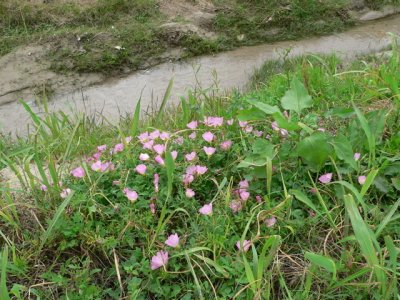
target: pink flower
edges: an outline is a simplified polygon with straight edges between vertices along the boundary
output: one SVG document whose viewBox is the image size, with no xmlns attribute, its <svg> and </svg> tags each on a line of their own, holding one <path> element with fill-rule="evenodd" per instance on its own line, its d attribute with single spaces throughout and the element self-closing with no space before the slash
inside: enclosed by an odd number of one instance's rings
<svg viewBox="0 0 400 300">
<path fill-rule="evenodd" d="M 185 193 L 186 197 L 191 198 L 193 198 L 195 196 L 195 192 L 191 189 L 187 188 L 189 189 L 186 189 Z"/>
<path fill-rule="evenodd" d="M 262 203 L 262 197 L 258 195 L 254 198 L 256 198 L 257 203 Z"/>
<path fill-rule="evenodd" d="M 117 143 L 114 147 L 114 151 L 112 152 L 116 153 L 121 152 L 124 150 L 124 144 L 120 143 L 118 145 Z"/>
<path fill-rule="evenodd" d="M 248 123 L 249 122 L 243 121 L 239 121 L 239 126 L 242 128 L 246 127 Z"/>
<path fill-rule="evenodd" d="M 136 166 L 135 171 L 140 174 L 143 175 L 146 173 L 147 167 L 147 166 L 143 164 L 139 164 L 141 165 Z"/>
<path fill-rule="evenodd" d="M 125 138 L 125 143 L 129 144 L 132 140 L 132 138 L 133 137 L 129 136 Z"/>
<path fill-rule="evenodd" d="M 168 237 L 168 238 L 165 242 L 166 245 L 172 247 L 172 248 L 176 248 L 179 244 L 180 239 L 179 238 L 178 234 L 173 234 Z"/>
<path fill-rule="evenodd" d="M 163 159 L 160 155 L 158 155 L 155 157 L 155 161 L 159 164 L 163 166 L 165 165 L 165 163 Z"/>
<path fill-rule="evenodd" d="M 253 130 L 253 126 L 248 125 L 248 126 L 245 127 L 244 130 L 246 133 L 251 133 Z"/>
<path fill-rule="evenodd" d="M 204 124 L 207 126 L 214 127 L 218 127 L 223 125 L 223 117 L 208 117 L 204 119 Z"/>
<path fill-rule="evenodd" d="M 149 155 L 145 153 L 141 153 L 139 156 L 139 160 L 143 161 L 147 161 L 151 158 L 150 157 Z"/>
<path fill-rule="evenodd" d="M 198 165 L 196 167 L 196 171 L 198 175 L 202 175 L 206 173 L 208 169 L 207 167 Z"/>
<path fill-rule="evenodd" d="M 124 193 L 128 199 L 128 200 L 132 201 L 132 202 L 137 200 L 138 199 L 138 195 L 136 191 L 131 190 L 127 188 L 126 187 L 123 191 Z"/>
<path fill-rule="evenodd" d="M 233 213 L 237 213 L 239 211 L 243 208 L 243 206 L 242 202 L 237 200 L 232 200 L 234 201 L 231 201 L 229 206 L 231 209 Z"/>
<path fill-rule="evenodd" d="M 170 134 L 166 132 L 162 132 L 160 135 L 160 139 L 164 141 L 169 139 L 170 138 Z"/>
<path fill-rule="evenodd" d="M 190 184 L 190 183 L 194 181 L 194 176 L 190 174 L 185 174 L 183 178 L 183 182 L 185 185 L 186 186 Z"/>
<path fill-rule="evenodd" d="M 72 192 L 71 189 L 67 188 L 68 189 L 63 189 L 61 193 L 60 194 L 61 198 L 67 198 L 68 195 Z"/>
<path fill-rule="evenodd" d="M 240 197 L 242 201 L 247 201 L 250 196 L 250 193 L 246 191 L 241 191 L 240 193 Z"/>
<path fill-rule="evenodd" d="M 244 240 L 243 243 L 239 240 L 238 242 L 237 240 L 236 247 L 237 247 L 239 251 L 247 252 L 249 249 L 251 245 L 251 241 L 248 240 Z"/>
<path fill-rule="evenodd" d="M 145 133 L 141 133 L 138 137 L 139 141 L 143 143 L 144 143 L 150 140 L 150 138 L 148 132 L 143 132 Z"/>
<path fill-rule="evenodd" d="M 171 151 L 171 155 L 174 161 L 175 160 L 176 160 L 178 153 L 177 151 Z"/>
<path fill-rule="evenodd" d="M 107 149 L 107 145 L 100 145 L 102 146 L 98 146 L 97 149 L 99 152 L 103 152 Z"/>
<path fill-rule="evenodd" d="M 272 227 L 276 224 L 277 220 L 273 215 L 272 217 L 265 220 L 266 226 L 270 228 L 271 227 Z"/>
<path fill-rule="evenodd" d="M 209 142 L 209 143 L 213 141 L 214 137 L 214 134 L 210 132 L 205 132 L 202 136 L 205 141 Z"/>
<path fill-rule="evenodd" d="M 40 187 L 41 190 L 45 192 L 46 190 L 47 192 L 48 188 L 47 186 L 42 184 Z"/>
<path fill-rule="evenodd" d="M 115 180 L 111 183 L 116 186 L 120 184 L 120 181 L 119 180 Z"/>
<path fill-rule="evenodd" d="M 187 124 L 187 128 L 191 129 L 193 130 L 197 128 L 198 124 L 198 123 L 197 121 L 193 121 Z"/>
<path fill-rule="evenodd" d="M 197 166 L 188 166 L 186 170 L 186 174 L 191 175 L 195 175 L 197 172 Z"/>
<path fill-rule="evenodd" d="M 366 176 L 359 176 L 358 179 L 359 184 L 362 185 L 366 182 Z"/>
<path fill-rule="evenodd" d="M 212 208 L 213 210 L 212 203 L 210 203 L 203 206 L 203 207 L 199 209 L 199 213 L 203 215 L 211 215 L 212 213 Z"/>
<path fill-rule="evenodd" d="M 85 175 L 85 170 L 81 167 L 79 167 L 71 171 L 72 176 L 76 177 L 77 178 L 83 178 Z"/>
<path fill-rule="evenodd" d="M 191 138 L 192 140 L 196 138 L 197 136 L 196 132 L 193 132 L 188 136 L 190 140 Z"/>
<path fill-rule="evenodd" d="M 186 160 L 189 161 L 194 161 L 192 160 L 196 159 L 197 155 L 196 152 L 191 152 L 190 154 L 186 154 L 185 157 Z"/>
<path fill-rule="evenodd" d="M 179 136 L 181 137 L 176 138 L 174 142 L 175 143 L 179 145 L 182 145 L 184 141 L 183 137 Z"/>
<path fill-rule="evenodd" d="M 151 270 L 155 270 L 159 268 L 167 265 L 168 261 L 168 252 L 164 251 L 158 251 L 155 256 L 152 257 L 151 264 Z"/>
<path fill-rule="evenodd" d="M 155 203 L 150 203 L 149 208 L 150 206 L 150 210 L 153 215 L 156 213 L 156 207 Z"/>
<path fill-rule="evenodd" d="M 145 149 L 151 150 L 153 149 L 154 141 L 152 140 L 148 140 L 150 141 L 144 142 L 142 145 L 144 150 Z"/>
<path fill-rule="evenodd" d="M 98 152 L 94 154 L 93 155 L 92 157 L 94 158 L 92 159 L 99 160 L 102 154 L 101 152 Z"/>
<path fill-rule="evenodd" d="M 114 170 L 115 166 L 110 162 L 106 162 L 102 164 L 101 163 L 100 172 L 104 172 L 108 170 L 110 171 Z"/>
<path fill-rule="evenodd" d="M 102 164 L 100 160 L 97 161 L 91 165 L 91 169 L 94 171 L 100 171 L 101 169 Z"/>
<path fill-rule="evenodd" d="M 227 141 L 223 141 L 220 145 L 221 149 L 225 151 L 229 150 L 230 149 L 232 145 L 232 141 L 228 140 Z"/>
<path fill-rule="evenodd" d="M 253 130 L 253 134 L 257 137 L 262 137 L 263 133 L 263 131 L 259 131 L 255 130 L 254 132 Z"/>
<path fill-rule="evenodd" d="M 274 131 L 279 131 L 280 129 L 278 126 L 277 122 L 275 121 L 271 123 L 271 126 Z"/>
<path fill-rule="evenodd" d="M 286 136 L 288 135 L 288 131 L 285 129 L 280 129 L 280 132 L 281 136 L 285 137 Z"/>
<path fill-rule="evenodd" d="M 154 140 L 160 137 L 160 131 L 158 130 L 156 130 L 154 131 L 149 134 L 149 138 L 153 140 Z"/>
<path fill-rule="evenodd" d="M 244 181 L 240 181 L 239 184 L 239 188 L 241 189 L 245 189 L 249 188 L 249 182 L 246 180 L 242 180 Z"/>
<path fill-rule="evenodd" d="M 319 181 L 322 183 L 326 184 L 330 182 L 332 178 L 333 173 L 332 175 L 332 173 L 327 173 L 319 177 Z"/>
<path fill-rule="evenodd" d="M 153 184 L 154 182 L 155 191 L 158 192 L 159 190 L 159 174 L 155 173 L 154 175 L 154 179 Z"/>
<path fill-rule="evenodd" d="M 153 150 L 158 154 L 161 155 L 163 154 L 165 150 L 165 146 L 161 144 L 157 144 L 153 146 Z"/>
<path fill-rule="evenodd" d="M 210 156 L 214 154 L 216 150 L 216 148 L 210 147 L 203 147 L 203 149 L 207 156 Z"/>
<path fill-rule="evenodd" d="M 361 153 L 354 153 L 354 160 L 357 161 L 360 159 L 361 155 Z"/>
</svg>

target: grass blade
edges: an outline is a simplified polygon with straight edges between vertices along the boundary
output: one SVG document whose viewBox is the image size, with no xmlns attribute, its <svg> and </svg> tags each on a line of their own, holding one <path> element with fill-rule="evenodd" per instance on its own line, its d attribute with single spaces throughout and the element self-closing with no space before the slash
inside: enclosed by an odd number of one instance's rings
<svg viewBox="0 0 400 300">
<path fill-rule="evenodd" d="M 172 78 L 169 82 L 168 86 L 165 93 L 160 107 L 157 115 L 156 120 L 157 124 L 159 124 L 159 122 L 161 119 L 165 109 L 166 104 L 170 96 L 172 89 L 174 80 Z"/>
</svg>

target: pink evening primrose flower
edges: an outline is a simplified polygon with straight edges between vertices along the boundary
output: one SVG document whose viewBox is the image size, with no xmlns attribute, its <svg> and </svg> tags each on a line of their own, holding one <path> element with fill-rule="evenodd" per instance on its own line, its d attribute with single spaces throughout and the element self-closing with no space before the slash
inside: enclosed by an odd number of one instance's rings
<svg viewBox="0 0 400 300">
<path fill-rule="evenodd" d="M 248 125 L 248 126 L 245 127 L 244 130 L 246 133 L 251 133 L 253 130 L 253 126 Z"/>
<path fill-rule="evenodd" d="M 265 222 L 266 226 L 270 228 L 271 227 L 272 227 L 276 224 L 277 220 L 275 217 L 276 216 L 272 216 L 272 217 L 265 220 Z"/>
<path fill-rule="evenodd" d="M 123 191 L 128 199 L 128 200 L 132 201 L 132 202 L 137 200 L 138 199 L 138 195 L 136 191 L 131 190 L 127 188 L 126 187 Z"/>
<path fill-rule="evenodd" d="M 121 152 L 124 150 L 124 144 L 120 143 L 118 145 L 117 143 L 114 147 L 114 151 L 112 152 L 116 153 Z"/>
<path fill-rule="evenodd" d="M 193 198 L 195 196 L 195 192 L 191 189 L 187 188 L 189 189 L 186 189 L 185 194 L 187 198 Z"/>
<path fill-rule="evenodd" d="M 235 213 L 236 213 L 240 211 L 243 207 L 243 205 L 241 201 L 237 200 L 234 200 L 230 202 L 229 206 L 234 214 Z"/>
<path fill-rule="evenodd" d="M 203 149 L 207 156 L 210 156 L 214 154 L 216 150 L 216 148 L 210 147 L 203 147 Z"/>
<path fill-rule="evenodd" d="M 145 133 L 141 133 L 138 137 L 139 141 L 143 143 L 144 143 L 150 140 L 149 133 L 147 132 L 143 132 Z"/>
<path fill-rule="evenodd" d="M 153 150 L 158 154 L 161 155 L 163 154 L 165 150 L 165 146 L 161 144 L 157 144 L 153 146 Z"/>
<path fill-rule="evenodd" d="M 100 160 L 97 161 L 91 165 L 91 169 L 94 171 L 100 171 L 101 169 L 102 164 Z"/>
<path fill-rule="evenodd" d="M 326 184 L 330 182 L 332 180 L 332 176 L 333 174 L 331 173 L 327 173 L 319 177 L 319 181 L 322 183 Z"/>
<path fill-rule="evenodd" d="M 170 134 L 166 132 L 162 132 L 160 135 L 160 139 L 164 141 L 169 139 L 170 138 Z"/>
<path fill-rule="evenodd" d="M 246 127 L 248 123 L 249 122 L 243 121 L 239 121 L 239 126 L 242 128 Z"/>
<path fill-rule="evenodd" d="M 99 152 L 103 152 L 107 149 L 107 145 L 100 145 L 102 146 L 98 146 L 97 149 Z"/>
<path fill-rule="evenodd" d="M 232 145 L 232 141 L 228 140 L 227 141 L 223 141 L 220 145 L 220 148 L 225 151 L 229 150 L 230 149 Z"/>
<path fill-rule="evenodd" d="M 360 159 L 361 155 L 361 153 L 354 153 L 354 160 L 357 161 Z"/>
<path fill-rule="evenodd" d="M 155 158 L 155 160 L 159 165 L 164 166 L 165 164 L 164 159 L 159 155 L 158 154 Z"/>
<path fill-rule="evenodd" d="M 150 210 L 153 215 L 156 213 L 156 207 L 155 203 L 150 203 L 149 206 Z"/>
<path fill-rule="evenodd" d="M 210 215 L 212 214 L 213 206 L 212 208 L 212 203 L 210 203 L 205 205 L 199 209 L 199 213 L 203 215 Z"/>
<path fill-rule="evenodd" d="M 359 176 L 358 179 L 359 184 L 362 185 L 366 182 L 366 176 Z"/>
<path fill-rule="evenodd" d="M 188 138 L 194 140 L 197 136 L 196 132 L 192 132 L 188 137 L 190 137 Z"/>
<path fill-rule="evenodd" d="M 129 136 L 125 138 L 125 143 L 129 144 L 132 140 L 132 138 L 133 137 Z"/>
<path fill-rule="evenodd" d="M 177 160 L 176 159 L 178 155 L 178 152 L 174 150 L 175 151 L 171 151 L 171 155 L 173 159 L 173 160 Z"/>
<path fill-rule="evenodd" d="M 154 140 L 158 138 L 159 138 L 160 134 L 160 131 L 158 130 L 156 130 L 154 131 L 149 134 L 149 138 L 153 140 Z"/>
<path fill-rule="evenodd" d="M 92 156 L 94 160 L 99 160 L 102 154 L 102 152 L 98 152 L 94 154 L 92 155 L 94 156 Z"/>
<path fill-rule="evenodd" d="M 212 142 L 214 138 L 214 134 L 210 132 L 205 132 L 202 136 L 204 140 L 210 143 Z"/>
<path fill-rule="evenodd" d="M 40 187 L 41 191 L 45 191 L 44 192 L 48 190 L 48 187 L 47 186 L 42 184 Z"/>
<path fill-rule="evenodd" d="M 139 164 L 141 165 L 136 166 L 135 171 L 140 174 L 143 175 L 146 173 L 147 167 L 147 166 L 143 164 Z"/>
<path fill-rule="evenodd" d="M 104 162 L 106 163 L 102 163 L 100 168 L 100 172 L 111 171 L 115 169 L 115 167 L 113 163 L 109 162 Z"/>
<path fill-rule="evenodd" d="M 186 161 L 187 161 L 189 162 L 194 160 L 194 158 L 195 160 L 197 156 L 196 152 L 192 152 L 190 153 L 185 155 L 185 157 Z"/>
<path fill-rule="evenodd" d="M 151 150 L 153 149 L 154 141 L 152 140 L 151 140 L 144 142 L 142 145 L 143 149 Z"/>
<path fill-rule="evenodd" d="M 153 184 L 154 182 L 155 191 L 158 192 L 159 190 L 159 174 L 155 173 L 154 175 L 154 179 Z"/>
<path fill-rule="evenodd" d="M 139 160 L 143 161 L 147 161 L 151 158 L 150 157 L 149 155 L 145 153 L 141 153 L 139 156 Z"/>
<path fill-rule="evenodd" d="M 231 120 L 227 120 L 227 124 L 230 126 L 233 125 L 234 121 L 233 119 L 229 119 Z"/>
<path fill-rule="evenodd" d="M 246 180 L 242 180 L 244 181 L 240 181 L 239 184 L 239 188 L 241 189 L 245 189 L 249 188 L 249 182 Z"/>
<path fill-rule="evenodd" d="M 151 262 L 151 270 L 155 270 L 159 268 L 167 265 L 168 261 L 168 252 L 166 251 L 160 251 L 156 253 L 156 255 L 152 257 Z"/>
<path fill-rule="evenodd" d="M 184 141 L 184 138 L 180 136 L 181 137 L 177 137 L 174 141 L 175 144 L 182 145 Z"/>
<path fill-rule="evenodd" d="M 279 131 L 280 129 L 278 126 L 277 122 L 275 121 L 271 123 L 271 126 L 274 131 Z"/>
<path fill-rule="evenodd" d="M 288 135 L 288 131 L 285 129 L 280 129 L 280 132 L 281 136 L 285 137 L 286 136 Z"/>
<path fill-rule="evenodd" d="M 66 199 L 68 195 L 72 192 L 71 189 L 67 188 L 65 190 L 64 188 L 60 194 L 61 198 L 65 199 L 65 197 Z"/>
<path fill-rule="evenodd" d="M 204 119 L 204 124 L 207 126 L 214 127 L 218 127 L 223 125 L 224 118 L 222 117 L 208 117 Z"/>
<path fill-rule="evenodd" d="M 251 245 L 251 241 L 248 240 L 244 240 L 243 243 L 239 240 L 238 242 L 237 240 L 236 247 L 237 247 L 239 251 L 247 252 L 249 249 Z"/>
<path fill-rule="evenodd" d="M 258 195 L 254 198 L 256 198 L 257 203 L 262 203 L 262 197 L 259 195 Z"/>
<path fill-rule="evenodd" d="M 194 176 L 190 174 L 185 174 L 183 177 L 183 182 L 185 185 L 186 186 L 193 182 L 194 180 Z"/>
<path fill-rule="evenodd" d="M 242 201 L 247 201 L 249 199 L 250 195 L 250 193 L 246 191 L 241 191 L 240 193 L 240 197 Z"/>
<path fill-rule="evenodd" d="M 191 129 L 193 130 L 197 128 L 198 124 L 198 123 L 197 121 L 193 121 L 187 124 L 187 128 Z"/>
<path fill-rule="evenodd" d="M 256 131 L 253 131 L 254 136 L 258 137 L 262 137 L 263 135 L 263 131 L 259 131 L 255 130 Z"/>
<path fill-rule="evenodd" d="M 85 171 L 82 167 L 79 167 L 75 168 L 75 169 L 71 171 L 71 175 L 75 177 L 76 178 L 83 178 L 85 175 Z"/>
<path fill-rule="evenodd" d="M 173 234 L 168 237 L 168 238 L 165 242 L 166 245 L 172 247 L 172 248 L 176 248 L 179 244 L 180 239 L 179 238 L 178 234 Z"/>
<path fill-rule="evenodd" d="M 196 168 L 196 172 L 198 175 L 202 175 L 206 173 L 208 170 L 208 168 L 204 166 L 197 165 Z"/>
</svg>

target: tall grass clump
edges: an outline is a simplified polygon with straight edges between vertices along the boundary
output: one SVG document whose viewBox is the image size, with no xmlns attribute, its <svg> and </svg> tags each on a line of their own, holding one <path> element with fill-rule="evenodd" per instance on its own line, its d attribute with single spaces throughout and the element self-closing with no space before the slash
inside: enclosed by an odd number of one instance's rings
<svg viewBox="0 0 400 300">
<path fill-rule="evenodd" d="M 390 58 L 367 57 L 349 65 L 336 57 L 307 56 L 290 61 L 270 71 L 259 72 L 251 89 L 244 94 L 235 93 L 210 97 L 198 90 L 181 99 L 180 107 L 167 109 L 170 87 L 166 92 L 161 109 L 150 118 L 142 119 L 140 100 L 132 116 L 123 117 L 117 126 L 81 115 L 71 116 L 61 113 L 36 114 L 24 103 L 33 123 L 33 129 L 26 139 L 1 143 L 0 164 L 15 178 L 0 183 L 1 260 L 0 294 L 2 299 L 24 299 L 31 297 L 46 299 L 207 299 L 394 299 L 399 298 L 400 158 L 398 90 L 394 79 L 400 72 L 399 65 L 394 63 L 399 54 L 395 47 Z"/>
</svg>

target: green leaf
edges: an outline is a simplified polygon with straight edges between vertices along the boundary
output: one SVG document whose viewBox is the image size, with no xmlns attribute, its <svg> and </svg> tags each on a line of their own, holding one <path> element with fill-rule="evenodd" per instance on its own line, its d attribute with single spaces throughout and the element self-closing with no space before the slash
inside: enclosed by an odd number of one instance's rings
<svg viewBox="0 0 400 300">
<path fill-rule="evenodd" d="M 308 94 L 307 90 L 302 82 L 296 77 L 294 77 L 291 83 L 291 88 L 289 89 L 281 100 L 281 105 L 284 109 L 294 111 L 299 114 L 303 109 L 311 107 L 313 105 L 311 96 Z"/>
<path fill-rule="evenodd" d="M 265 120 L 265 113 L 259 109 L 255 107 L 252 107 L 252 108 L 244 110 L 239 111 L 238 114 L 238 120 L 243 121 L 250 121 L 261 120 Z"/>
<path fill-rule="evenodd" d="M 293 194 L 297 200 L 298 200 L 305 204 L 314 211 L 321 215 L 321 211 L 320 213 L 319 211 L 313 203 L 309 197 L 302 192 L 298 190 L 293 189 L 288 192 L 292 194 Z"/>
<path fill-rule="evenodd" d="M 252 148 L 253 154 L 259 155 L 259 156 L 272 159 L 273 158 L 275 154 L 274 145 L 268 141 L 263 139 L 259 139 L 255 141 Z"/>
<path fill-rule="evenodd" d="M 357 169 L 357 164 L 355 160 L 354 159 L 354 154 L 351 143 L 349 141 L 345 136 L 341 135 L 339 135 L 334 139 L 333 144 L 337 157 L 342 160 L 349 164 L 352 168 Z"/>
<path fill-rule="evenodd" d="M 393 177 L 395 178 L 391 178 L 392 183 L 395 188 L 399 191 L 400 191 L 400 177 Z"/>
<path fill-rule="evenodd" d="M 299 156 L 311 167 L 318 170 L 322 166 L 323 166 L 326 161 L 333 152 L 332 148 L 328 142 L 327 136 L 323 133 L 317 132 L 301 141 L 296 148 L 298 156 Z"/>
<path fill-rule="evenodd" d="M 317 254 L 310 252 L 305 252 L 305 258 L 315 265 L 321 267 L 332 274 L 332 280 L 336 280 L 336 276 L 337 270 L 335 262 L 330 258 Z"/>
<path fill-rule="evenodd" d="M 280 112 L 280 109 L 276 106 L 272 106 L 262 102 L 257 101 L 253 99 L 249 99 L 248 102 L 249 103 L 265 113 L 269 115 Z"/>
<path fill-rule="evenodd" d="M 287 119 L 279 112 L 280 113 L 274 113 L 273 116 L 279 127 L 280 128 L 292 131 L 301 129 L 301 127 L 296 123 L 292 122 Z"/>
<path fill-rule="evenodd" d="M 165 164 L 167 172 L 168 190 L 168 198 L 170 197 L 172 193 L 173 181 L 173 176 L 175 168 L 175 164 L 172 156 L 170 151 L 166 151 L 165 156 Z"/>
<path fill-rule="evenodd" d="M 6 300 L 10 300 L 10 299 L 7 287 L 7 281 L 6 277 L 7 273 L 8 257 L 8 246 L 6 245 L 3 250 L 0 257 L 1 276 L 0 277 L 0 298 Z"/>
<path fill-rule="evenodd" d="M 136 136 L 138 130 L 139 124 L 140 113 L 141 105 L 141 100 L 140 98 L 136 105 L 134 115 L 132 120 L 131 129 L 131 136 L 134 137 Z"/>
<path fill-rule="evenodd" d="M 163 97 L 163 99 L 157 115 L 156 117 L 156 121 L 158 125 L 161 119 L 163 115 L 167 102 L 170 97 L 173 85 L 174 80 L 172 79 L 170 80 L 165 93 Z"/>
</svg>

